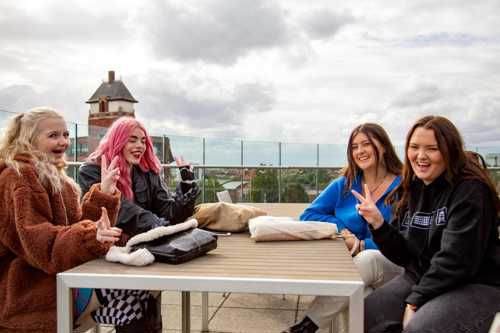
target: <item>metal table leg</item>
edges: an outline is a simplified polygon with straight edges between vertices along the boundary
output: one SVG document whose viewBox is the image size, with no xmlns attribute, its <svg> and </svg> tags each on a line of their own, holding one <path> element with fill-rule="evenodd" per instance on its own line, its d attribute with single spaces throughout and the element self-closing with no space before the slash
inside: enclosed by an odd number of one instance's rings
<svg viewBox="0 0 500 333">
<path fill-rule="evenodd" d="M 63 333 L 72 332 L 73 328 L 73 320 L 72 305 L 71 289 L 66 286 L 63 281 L 61 277 L 57 276 L 57 333 Z"/>
<path fill-rule="evenodd" d="M 182 320 L 181 329 L 182 333 L 190 333 L 190 292 L 188 291 L 182 291 L 181 294 Z"/>
<path fill-rule="evenodd" d="M 358 290 L 349 297 L 349 303 L 348 326 L 349 324 L 348 331 L 350 333 L 362 333 L 364 324 L 364 287 L 360 286 Z"/>
<path fill-rule="evenodd" d="M 207 292 L 203 292 L 201 293 L 202 299 L 202 311 L 201 316 L 202 314 L 202 320 L 201 325 L 202 323 L 201 331 L 204 332 L 208 332 L 209 330 L 209 322 L 208 324 L 209 318 L 209 308 L 208 310 L 209 302 L 209 293 Z"/>
</svg>

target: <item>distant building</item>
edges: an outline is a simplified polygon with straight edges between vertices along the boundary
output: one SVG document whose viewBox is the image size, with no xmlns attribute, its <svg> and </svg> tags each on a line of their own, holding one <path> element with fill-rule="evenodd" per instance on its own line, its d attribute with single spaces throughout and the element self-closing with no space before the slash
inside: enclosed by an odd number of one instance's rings
<svg viewBox="0 0 500 333">
<path fill-rule="evenodd" d="M 88 136 L 84 136 L 78 135 L 78 139 L 76 149 L 77 154 L 76 159 L 82 161 L 92 152 L 96 149 L 100 140 L 114 121 L 123 116 L 135 117 L 135 113 L 134 104 L 139 103 L 132 95 L 122 80 L 116 80 L 114 71 L 108 71 L 108 79 L 102 83 L 86 102 L 89 106 L 88 123 Z M 162 162 L 169 163 L 173 161 L 173 157 L 170 148 L 169 138 L 165 136 L 152 136 L 154 152 Z M 72 146 L 74 140 L 72 139 Z"/>
<path fill-rule="evenodd" d="M 228 191 L 231 197 L 233 203 L 234 202 L 239 202 L 243 201 L 243 197 L 248 195 L 249 191 L 249 182 L 245 181 L 230 181 L 223 184 L 222 185 L 224 189 Z"/>
<path fill-rule="evenodd" d="M 86 102 L 90 107 L 88 121 L 89 129 L 93 126 L 108 128 L 115 120 L 122 116 L 128 116 L 135 117 L 134 104 L 138 102 L 132 95 L 125 85 L 121 80 L 115 80 L 115 71 L 108 71 L 108 81 L 103 82 L 94 93 Z"/>
</svg>

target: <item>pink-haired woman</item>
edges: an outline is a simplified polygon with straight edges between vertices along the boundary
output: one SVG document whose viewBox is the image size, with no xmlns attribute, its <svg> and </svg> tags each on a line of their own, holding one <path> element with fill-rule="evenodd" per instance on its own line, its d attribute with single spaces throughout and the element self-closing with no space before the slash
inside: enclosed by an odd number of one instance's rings
<svg viewBox="0 0 500 333">
<path fill-rule="evenodd" d="M 116 186 L 122 194 L 121 205 L 116 226 L 122 229 L 125 235 L 131 237 L 139 233 L 144 232 L 156 227 L 182 222 L 193 215 L 196 198 L 200 192 L 199 188 L 194 180 L 194 175 L 189 164 L 182 159 L 175 159 L 180 169 L 182 181 L 177 187 L 175 194 L 171 194 L 164 183 L 160 175 L 160 163 L 153 151 L 152 141 L 143 125 L 135 119 L 130 117 L 123 117 L 114 122 L 100 142 L 98 148 L 89 156 L 88 161 L 81 166 L 79 172 L 79 183 L 83 193 L 87 192 L 94 183 L 100 182 L 101 175 L 99 165 L 103 156 L 110 161 L 117 157 L 117 167 L 120 171 L 120 177 Z M 94 316 L 97 321 L 106 323 L 115 324 L 117 332 L 161 332 L 161 306 L 146 291 L 128 291 L 108 290 L 103 292 L 107 296 L 102 302 L 118 303 L 116 299 L 125 297 L 131 292 L 136 292 L 136 298 L 143 309 L 148 309 L 134 318 Z"/>
</svg>

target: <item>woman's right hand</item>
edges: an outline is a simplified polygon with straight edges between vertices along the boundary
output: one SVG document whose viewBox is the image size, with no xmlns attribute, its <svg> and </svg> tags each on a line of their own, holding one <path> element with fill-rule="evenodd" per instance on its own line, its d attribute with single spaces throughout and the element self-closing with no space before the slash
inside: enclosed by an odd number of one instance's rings
<svg viewBox="0 0 500 333">
<path fill-rule="evenodd" d="M 109 218 L 105 207 L 101 207 L 102 213 L 100 219 L 96 223 L 97 229 L 96 238 L 98 242 L 104 243 L 109 242 L 113 244 L 119 240 L 122 233 L 121 228 L 111 227 Z"/>
<path fill-rule="evenodd" d="M 351 190 L 352 193 L 361 203 L 356 205 L 356 210 L 357 208 L 359 214 L 370 224 L 371 224 L 374 229 L 378 229 L 379 227 L 383 225 L 384 221 L 383 217 L 372 198 L 371 199 L 371 194 L 367 184 L 364 184 L 364 189 L 365 197 L 361 194 L 354 190 Z"/>
<path fill-rule="evenodd" d="M 104 154 L 101 157 L 101 191 L 107 194 L 113 195 L 117 190 L 116 184 L 120 176 L 120 172 L 116 165 L 118 160 L 118 156 L 115 156 L 108 167 L 107 160 Z"/>
</svg>

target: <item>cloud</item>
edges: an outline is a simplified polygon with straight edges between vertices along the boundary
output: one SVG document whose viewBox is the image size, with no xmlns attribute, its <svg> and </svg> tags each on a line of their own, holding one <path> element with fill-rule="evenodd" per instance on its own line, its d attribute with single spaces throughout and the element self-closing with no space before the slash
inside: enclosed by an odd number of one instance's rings
<svg viewBox="0 0 500 333">
<path fill-rule="evenodd" d="M 151 42 L 159 56 L 172 58 L 180 62 L 200 61 L 222 65 L 232 65 L 240 58 L 252 51 L 276 47 L 287 43 L 289 38 L 284 13 L 275 1 L 257 0 L 224 1 L 210 0 L 191 7 L 184 3 L 178 5 L 171 2 L 156 2 L 147 10 L 152 12 L 147 15 L 148 19 L 144 24 L 151 37 Z"/>
<path fill-rule="evenodd" d="M 55 108 L 62 113 L 68 122 L 72 122 L 76 121 L 80 124 L 86 124 L 88 106 L 84 104 L 85 100 L 82 99 L 81 91 L 76 87 L 66 87 L 63 91 L 57 87 L 42 90 L 26 84 L 20 85 L 11 85 L 4 88 L 0 89 L 0 109 L 13 112 L 23 112 L 38 106 L 50 106 Z"/>
<path fill-rule="evenodd" d="M 21 112 L 31 108 L 35 106 L 37 101 L 40 97 L 34 89 L 34 88 L 28 85 L 12 85 L 7 87 L 0 90 L 0 108 L 9 111 L 17 112 Z"/>
<path fill-rule="evenodd" d="M 327 9 L 321 9 L 309 13 L 302 19 L 304 31 L 313 39 L 326 39 L 331 37 L 338 33 L 343 27 L 356 21 L 355 20 L 354 16 L 349 12 L 336 13 Z"/>
<path fill-rule="evenodd" d="M 403 93 L 396 97 L 391 106 L 403 108 L 408 107 L 416 107 L 420 106 L 437 101 L 441 98 L 441 93 L 439 88 L 437 85 L 430 83 L 420 83 L 419 85 L 408 91 Z"/>
<path fill-rule="evenodd" d="M 125 39 L 127 31 L 124 27 L 126 20 L 126 13 L 119 10 L 107 11 L 103 13 L 95 12 L 75 1 L 68 0 L 63 6 L 59 2 L 51 3 L 41 10 L 30 10 L 16 6 L 17 2 L 0 4 L 0 37 L 4 42 L 9 41 L 18 43 L 27 41 L 31 42 L 44 43 L 58 41 L 68 41 L 75 42 L 76 40 L 106 43 L 110 40 Z"/>
<path fill-rule="evenodd" d="M 396 43 L 402 46 L 416 47 L 433 46 L 443 47 L 448 46 L 468 47 L 477 44 L 496 44 L 500 45 L 500 36 L 480 36 L 467 33 L 459 33 L 437 32 L 436 33 L 416 35 L 402 40 Z"/>
<path fill-rule="evenodd" d="M 164 73 L 156 72 L 153 80 L 148 80 L 132 88 L 134 96 L 142 101 L 136 107 L 136 113 L 153 127 L 164 132 L 168 131 L 177 134 L 202 136 L 202 135 L 226 137 L 241 136 L 244 120 L 247 115 L 267 112 L 272 109 L 275 103 L 275 93 L 273 87 L 267 84 L 255 82 L 251 83 L 243 83 L 227 86 L 216 79 L 205 77 L 188 78 L 185 87 L 180 76 L 173 73 Z"/>
</svg>

